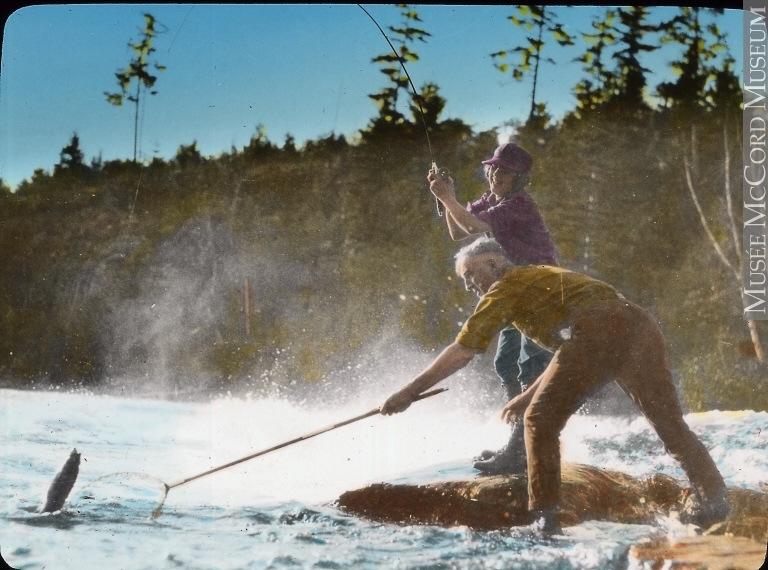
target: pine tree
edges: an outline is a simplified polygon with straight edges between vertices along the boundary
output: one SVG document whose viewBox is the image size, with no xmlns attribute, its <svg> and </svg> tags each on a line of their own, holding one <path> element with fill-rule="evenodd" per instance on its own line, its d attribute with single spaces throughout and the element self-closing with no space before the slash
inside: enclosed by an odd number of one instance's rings
<svg viewBox="0 0 768 570">
<path fill-rule="evenodd" d="M 549 32 L 560 46 L 573 45 L 573 38 L 563 28 L 563 24 L 556 20 L 556 13 L 545 6 L 519 5 L 517 8 L 518 14 L 507 17 L 516 27 L 524 27 L 528 30 L 534 30 L 534 36 L 527 36 L 527 44 L 490 54 L 497 62 L 493 64 L 500 72 L 505 73 L 510 70 L 514 79 L 521 82 L 528 73 L 533 73 L 531 97 L 531 105 L 528 120 L 532 120 L 536 115 L 545 116 L 545 103 L 537 103 L 536 98 L 540 64 L 544 62 L 554 64 L 554 60 L 543 56 L 545 32 Z M 521 53 L 521 59 L 519 65 L 512 65 L 503 61 L 511 53 Z"/>
<path fill-rule="evenodd" d="M 575 59 L 583 64 L 587 77 L 577 84 L 574 89 L 580 110 L 594 110 L 607 101 L 615 93 L 616 85 L 616 78 L 614 73 L 608 68 L 606 60 L 606 50 L 617 40 L 614 25 L 616 14 L 614 10 L 607 9 L 602 19 L 595 19 L 590 23 L 595 33 L 582 33 L 583 40 L 589 46 L 583 55 Z"/>
<path fill-rule="evenodd" d="M 80 140 L 76 132 L 74 132 L 69 142 L 60 152 L 60 162 L 55 166 L 54 171 L 59 172 L 63 170 L 67 170 L 71 172 L 81 172 L 88 169 L 84 161 L 84 155 L 80 148 Z"/>
<path fill-rule="evenodd" d="M 724 35 L 715 23 L 705 26 L 701 23 L 701 17 L 705 10 L 712 14 L 723 14 L 723 9 L 692 7 L 681 7 L 678 15 L 660 26 L 664 33 L 661 39 L 663 44 L 674 43 L 681 45 L 684 49 L 681 59 L 671 62 L 672 69 L 678 80 L 661 83 L 656 90 L 667 106 L 677 107 L 686 114 L 697 108 L 701 108 L 711 105 L 711 101 L 706 97 L 718 70 L 711 62 L 717 58 L 718 52 L 725 50 Z"/>
<path fill-rule="evenodd" d="M 612 55 L 617 61 L 617 81 L 615 98 L 620 107 L 632 111 L 648 107 L 644 100 L 645 90 L 647 83 L 645 75 L 649 70 L 641 65 L 639 58 L 641 54 L 655 51 L 659 46 L 643 42 L 647 34 L 659 31 L 657 27 L 647 23 L 648 8 L 643 6 L 618 7 L 617 12 L 620 27 L 616 27 L 616 40 L 620 49 Z"/>
<path fill-rule="evenodd" d="M 135 55 L 126 68 L 115 73 L 121 91 L 116 93 L 104 92 L 108 102 L 116 106 L 121 106 L 126 98 L 135 105 L 133 162 L 136 162 L 137 156 L 138 128 L 139 105 L 141 100 L 142 86 L 152 95 L 158 94 L 153 88 L 158 77 L 148 72 L 149 58 L 156 50 L 153 46 L 153 40 L 156 35 L 156 20 L 151 14 L 145 13 L 145 26 L 142 32 L 142 37 L 140 41 L 128 44 Z M 134 79 L 136 80 L 136 89 L 135 94 L 127 94 Z M 154 61 L 153 68 L 161 72 L 167 69 Z"/>
<path fill-rule="evenodd" d="M 426 42 L 425 38 L 431 35 L 423 29 L 415 27 L 415 23 L 422 21 L 416 11 L 411 9 L 408 4 L 397 4 L 401 10 L 402 22 L 399 27 L 388 26 L 388 30 L 393 34 L 392 42 L 399 47 L 396 53 L 390 51 L 372 58 L 372 62 L 382 66 L 381 71 L 387 78 L 389 85 L 377 93 L 368 95 L 380 109 L 377 117 L 373 119 L 367 130 L 367 134 L 381 134 L 397 132 L 412 125 L 398 108 L 401 91 L 405 91 L 407 99 L 413 102 L 414 95 L 410 92 L 409 80 L 401 62 L 408 63 L 416 63 L 419 59 L 418 54 L 409 47 L 417 41 Z"/>
</svg>

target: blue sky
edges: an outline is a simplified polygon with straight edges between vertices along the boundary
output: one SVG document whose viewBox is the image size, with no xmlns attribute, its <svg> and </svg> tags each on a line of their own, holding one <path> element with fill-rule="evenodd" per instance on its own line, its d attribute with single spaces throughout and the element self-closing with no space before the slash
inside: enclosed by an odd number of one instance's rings
<svg viewBox="0 0 768 570">
<path fill-rule="evenodd" d="M 172 157 L 180 145 L 196 141 L 203 155 L 213 155 L 246 145 L 260 123 L 265 125 L 269 139 L 281 146 L 288 132 L 300 143 L 333 133 L 350 136 L 367 124 L 377 111 L 367 95 L 381 89 L 387 82 L 370 59 L 389 50 L 386 41 L 361 9 L 354 5 L 93 5 L 30 6 L 13 13 L 6 22 L 0 71 L 0 177 L 13 187 L 40 167 L 50 171 L 75 130 L 87 159 L 102 153 L 103 160 L 130 159 L 133 155 L 133 105 L 116 108 L 105 101 L 104 91 L 118 91 L 114 73 L 126 66 L 132 56 L 126 44 L 139 38 L 145 11 L 153 14 L 166 30 L 155 39 L 156 60 L 168 68 L 157 80 L 158 95 L 147 98 L 141 114 L 141 158 Z M 422 59 L 407 66 L 416 86 L 435 81 L 447 103 L 443 118 L 460 118 L 479 131 L 499 127 L 511 119 L 525 119 L 529 108 L 530 81 L 517 82 L 494 68 L 490 53 L 522 44 L 525 32 L 509 23 L 512 7 L 415 5 L 431 38 L 413 46 Z M 544 51 L 557 62 L 541 70 L 540 98 L 556 118 L 574 106 L 573 86 L 582 78 L 581 65 L 572 60 L 586 48 L 579 37 L 575 47 L 564 49 L 551 44 Z M 606 8 L 555 8 L 571 34 L 590 31 L 590 21 Z M 728 11 L 718 20 L 741 72 L 741 11 Z M 652 85 L 670 77 L 667 64 L 676 54 L 672 46 L 644 57 L 643 64 L 653 71 Z M 391 4 L 366 6 L 383 28 L 400 23 L 399 10 Z M 675 8 L 653 8 L 652 22 L 676 13 Z"/>
</svg>

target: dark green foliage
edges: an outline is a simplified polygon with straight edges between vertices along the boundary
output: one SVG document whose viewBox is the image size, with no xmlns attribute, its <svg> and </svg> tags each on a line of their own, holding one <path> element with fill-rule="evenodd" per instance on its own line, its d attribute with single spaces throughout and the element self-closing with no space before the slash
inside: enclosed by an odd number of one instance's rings
<svg viewBox="0 0 768 570">
<path fill-rule="evenodd" d="M 719 52 L 726 49 L 724 36 L 715 23 L 705 26 L 700 21 L 705 10 L 715 14 L 722 14 L 724 9 L 706 9 L 699 7 L 681 7 L 678 16 L 660 26 L 663 31 L 662 43 L 674 42 L 684 48 L 681 59 L 671 62 L 672 70 L 677 76 L 677 81 L 660 83 L 656 91 L 669 107 L 677 107 L 683 112 L 689 112 L 712 103 L 706 98 L 717 71 L 712 64 Z"/>
<path fill-rule="evenodd" d="M 449 240 L 443 221 L 437 220 L 425 176 L 433 160 L 422 137 L 426 123 L 436 161 L 451 172 L 461 202 L 477 198 L 486 187 L 480 163 L 497 145 L 497 132 L 475 133 L 460 120 L 438 120 L 445 105 L 436 85 L 425 84 L 420 94 L 424 116 L 409 95 L 410 120 L 386 107 L 353 144 L 334 134 L 297 146 L 289 134 L 281 148 L 269 140 L 262 124 L 246 146 L 215 157 L 202 156 L 195 142 L 180 146 L 173 160 L 93 162 L 87 167 L 75 134 L 51 174 L 40 168 L 13 193 L 0 181 L 0 380 L 17 388 L 45 382 L 71 386 L 107 386 L 125 376 L 163 380 L 165 388 L 194 397 L 193 380 L 203 396 L 212 388 L 246 392 L 321 380 L 368 354 L 364 351 L 390 330 L 425 350 L 438 349 L 451 341 L 475 303 L 453 274 L 453 256 L 459 245 Z M 689 409 L 768 409 L 768 394 L 764 389 L 765 365 L 758 364 L 741 311 L 738 282 L 711 245 L 713 239 L 732 265 L 739 261 L 727 203 L 739 203 L 740 173 L 734 162 L 741 140 L 740 89 L 731 58 L 699 60 L 707 82 L 667 87 L 667 105 L 655 110 L 647 103 L 640 55 L 653 47 L 644 38 L 652 33 L 643 8 L 624 8 L 596 23 L 583 59 L 588 78 L 576 88 L 579 107 L 554 124 L 541 106 L 517 131 L 517 140 L 535 158 L 531 190 L 553 235 L 562 265 L 609 282 L 657 316 L 668 341 L 671 367 L 680 380 L 682 397 Z M 706 234 L 688 188 L 685 165 L 713 237 Z M 400 76 L 389 71 L 395 91 L 405 87 Z M 765 343 L 768 327 L 761 321 L 756 330 Z M 689 49 L 679 65 L 694 61 Z M 392 33 L 415 34 L 405 25 Z"/>
<path fill-rule="evenodd" d="M 391 327 L 425 349 L 437 349 L 451 341 L 473 304 L 452 272 L 452 256 L 457 248 L 435 217 L 425 178 L 430 161 L 422 142 L 404 139 L 396 147 L 375 140 L 351 146 L 339 135 L 308 142 L 302 149 L 275 147 L 261 127 L 248 146 L 216 158 L 200 156 L 195 143 L 181 146 L 173 162 L 156 159 L 146 167 L 127 161 L 106 161 L 98 173 L 82 173 L 73 181 L 39 171 L 10 198 L 2 233 L 0 294 L 0 372 L 21 386 L 40 379 L 67 384 L 101 385 L 131 370 L 156 376 L 152 363 L 164 362 L 177 389 L 196 377 L 205 385 L 247 390 L 269 390 L 272 383 L 293 380 L 320 381 Z M 685 140 L 669 134 L 664 111 L 649 121 L 630 116 L 620 121 L 573 117 L 544 129 L 521 125 L 518 140 L 535 156 L 532 191 L 553 234 L 562 264 L 607 281 L 658 316 L 668 340 L 673 368 L 680 375 L 684 398 L 690 409 L 768 407 L 757 390 L 762 368 L 743 351 L 750 335 L 740 317 L 738 289 L 707 243 L 686 188 L 681 163 Z M 472 134 L 464 125 L 451 131 L 441 122 L 434 134 L 442 162 L 452 171 L 461 201 L 477 198 L 485 186 L 479 164 L 496 146 L 496 132 Z M 697 177 L 703 208 L 722 213 L 723 122 L 697 131 Z M 163 334 L 125 337 L 114 319 L 124 314 L 150 331 L 155 321 L 135 314 L 156 302 L 187 307 Z M 730 255 L 727 220 L 721 218 L 714 230 Z M 250 315 L 243 309 L 246 279 L 252 286 Z M 729 128 L 736 152 L 739 133 L 734 113 Z M 737 192 L 738 171 L 731 169 L 731 190 Z M 93 189 L 89 194 L 74 190 L 85 182 Z"/>
<path fill-rule="evenodd" d="M 576 59 L 582 63 L 588 77 L 576 85 L 574 90 L 578 101 L 578 111 L 582 113 L 596 110 L 612 97 L 616 89 L 616 77 L 609 67 L 607 61 L 607 50 L 616 40 L 616 33 L 613 27 L 615 22 L 616 14 L 614 10 L 609 9 L 605 11 L 603 19 L 596 19 L 591 23 L 594 33 L 582 33 L 582 38 L 588 46 L 584 54 Z"/>
<path fill-rule="evenodd" d="M 618 23 L 616 28 L 616 38 L 618 50 L 612 55 L 617 62 L 615 103 L 633 111 L 647 109 L 647 104 L 644 99 L 647 82 L 645 75 L 649 70 L 642 66 L 640 59 L 641 54 L 655 51 L 659 46 L 645 42 L 647 34 L 658 31 L 658 27 L 647 23 L 648 8 L 644 6 L 630 6 L 617 8 Z"/>
<path fill-rule="evenodd" d="M 60 162 L 55 168 L 55 172 L 63 170 L 67 170 L 71 172 L 82 172 L 88 169 L 84 161 L 84 155 L 80 147 L 80 142 L 77 133 L 73 133 L 69 143 L 63 148 L 60 154 Z"/>
<path fill-rule="evenodd" d="M 406 72 L 401 64 L 414 63 L 419 60 L 419 55 L 407 46 L 417 41 L 424 42 L 429 33 L 422 29 L 413 27 L 416 22 L 422 22 L 418 13 L 406 4 L 398 4 L 403 20 L 399 27 L 387 26 L 393 37 L 391 41 L 399 46 L 396 53 L 391 51 L 374 57 L 372 61 L 382 66 L 381 71 L 391 84 L 380 91 L 369 96 L 379 109 L 379 115 L 370 126 L 371 131 L 403 124 L 406 120 L 405 116 L 396 108 L 400 92 L 404 91 L 408 100 L 413 96 L 410 92 L 408 77 Z"/>
</svg>

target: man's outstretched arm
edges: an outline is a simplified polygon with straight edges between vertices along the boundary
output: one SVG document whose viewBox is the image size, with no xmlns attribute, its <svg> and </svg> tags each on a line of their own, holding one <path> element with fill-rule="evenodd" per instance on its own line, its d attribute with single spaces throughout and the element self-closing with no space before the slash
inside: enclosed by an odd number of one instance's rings
<svg viewBox="0 0 768 570">
<path fill-rule="evenodd" d="M 458 343 L 454 342 L 445 349 L 429 366 L 398 392 L 389 397 L 380 410 L 383 415 L 389 415 L 401 412 L 409 407 L 414 398 L 467 365 L 475 356 L 475 352 Z"/>
</svg>

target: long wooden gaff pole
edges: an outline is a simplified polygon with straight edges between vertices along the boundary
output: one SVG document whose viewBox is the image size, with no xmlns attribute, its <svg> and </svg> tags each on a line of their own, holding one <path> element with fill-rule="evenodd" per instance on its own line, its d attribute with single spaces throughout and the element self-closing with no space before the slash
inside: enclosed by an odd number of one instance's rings
<svg viewBox="0 0 768 570">
<path fill-rule="evenodd" d="M 180 480 L 170 484 L 164 483 L 165 489 L 159 505 L 152 513 L 152 518 L 156 519 L 162 515 L 162 507 L 169 491 L 174 488 L 257 457 L 288 446 L 338 428 L 378 414 L 381 408 L 377 407 L 361 415 L 355 417 L 317 430 L 293 439 L 254 453 L 223 465 L 189 477 Z M 413 401 L 418 401 L 438 394 L 448 390 L 445 388 L 441 388 L 425 392 L 416 397 Z"/>
</svg>

